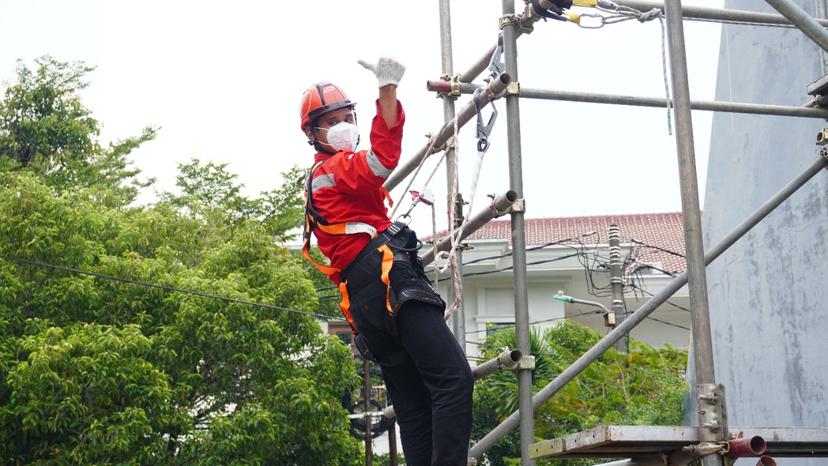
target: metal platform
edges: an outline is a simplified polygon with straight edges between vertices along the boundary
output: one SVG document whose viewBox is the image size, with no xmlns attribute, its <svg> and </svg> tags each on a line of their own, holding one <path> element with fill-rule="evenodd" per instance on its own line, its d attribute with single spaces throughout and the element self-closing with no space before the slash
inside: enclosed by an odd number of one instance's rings
<svg viewBox="0 0 828 466">
<path fill-rule="evenodd" d="M 529 454 L 532 459 L 549 457 L 564 458 L 598 457 L 603 458 L 628 458 L 638 456 L 647 456 L 679 450 L 684 446 L 699 443 L 698 427 L 680 426 L 610 426 L 604 425 L 593 429 L 538 443 L 531 445 Z M 730 432 L 735 435 L 741 432 L 744 437 L 760 435 L 767 443 L 767 450 L 765 454 L 774 457 L 828 457 L 828 428 L 754 427 L 731 427 Z"/>
</svg>

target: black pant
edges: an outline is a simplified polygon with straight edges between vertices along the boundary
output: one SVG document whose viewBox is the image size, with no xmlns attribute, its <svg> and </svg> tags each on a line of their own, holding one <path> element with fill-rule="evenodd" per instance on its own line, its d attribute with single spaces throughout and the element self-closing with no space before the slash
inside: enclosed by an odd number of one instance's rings
<svg viewBox="0 0 828 466">
<path fill-rule="evenodd" d="M 409 299 L 393 313 L 387 312 L 385 286 L 377 286 L 372 279 L 370 284 L 349 288 L 352 299 L 351 313 L 357 328 L 381 366 L 388 393 L 397 415 L 404 455 L 409 466 L 437 465 L 444 466 L 466 466 L 472 419 L 472 403 L 473 381 L 470 369 L 464 354 L 443 319 L 443 309 L 433 304 Z M 392 286 L 409 283 L 417 273 L 408 261 L 395 261 L 390 276 Z"/>
</svg>

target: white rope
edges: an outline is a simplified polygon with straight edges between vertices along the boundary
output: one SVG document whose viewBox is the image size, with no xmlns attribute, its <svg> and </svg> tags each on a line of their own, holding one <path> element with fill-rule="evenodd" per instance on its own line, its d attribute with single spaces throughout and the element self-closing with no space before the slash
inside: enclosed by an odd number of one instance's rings
<svg viewBox="0 0 828 466">
<path fill-rule="evenodd" d="M 491 128 L 497 113 L 495 109 L 488 125 L 483 126 L 481 113 L 482 108 L 477 105 L 478 131 L 477 159 L 472 177 L 472 181 L 468 205 L 467 213 L 455 233 L 450 230 L 451 248 L 447 255 L 452 267 L 455 296 L 454 302 L 446 312 L 446 319 L 459 309 L 462 302 L 462 293 L 463 289 L 462 278 L 456 264 L 456 251 L 462 240 L 464 230 L 469 221 L 471 215 L 473 211 L 474 202 L 481 172 L 483 160 L 489 146 L 488 139 Z M 454 196 L 455 189 L 452 189 L 452 206 L 456 203 Z M 454 210 L 452 207 L 450 216 L 452 219 Z M 474 98 L 477 99 L 477 93 Z M 463 211 L 462 206 L 460 211 Z M 459 174 L 459 167 L 457 171 Z"/>
<path fill-rule="evenodd" d="M 432 240 L 433 248 L 436 248 L 438 241 L 437 233 L 436 214 L 436 207 L 433 201 L 431 205 L 432 223 Z M 435 266 L 434 271 L 434 288 L 436 291 L 439 283 L 439 272 Z"/>
<path fill-rule="evenodd" d="M 457 245 L 456 238 L 451 232 L 453 227 L 456 222 L 455 213 L 455 207 L 457 203 L 457 194 L 459 190 L 459 175 L 460 167 L 458 154 L 459 150 L 458 136 L 459 130 L 457 119 L 455 117 L 453 131 L 453 154 L 455 161 L 455 170 L 449 181 L 450 196 L 450 200 L 448 208 L 449 230 L 449 234 L 451 241 L 451 252 L 447 253 L 448 264 L 451 268 L 454 294 L 454 300 L 444 313 L 444 319 L 447 320 L 459 309 L 462 303 L 463 285 L 456 259 L 455 251 Z M 445 269 L 445 265 L 442 270 L 437 270 L 442 273 Z"/>
<path fill-rule="evenodd" d="M 668 135 L 673 135 L 671 114 L 672 102 L 670 94 L 667 61 L 667 51 L 665 26 L 663 18 L 663 11 L 659 8 L 652 8 L 651 10 L 644 12 L 631 7 L 616 4 L 613 2 L 601 2 L 596 8 L 601 11 L 611 13 L 608 15 L 581 15 L 591 17 L 600 16 L 600 25 L 596 26 L 581 26 L 587 29 L 597 29 L 609 24 L 614 24 L 635 19 L 642 23 L 658 19 L 661 30 L 661 51 L 663 78 L 666 102 Z"/>
<path fill-rule="evenodd" d="M 413 183 L 423 166 L 426 159 L 431 155 L 434 144 L 436 141 L 436 136 L 432 135 L 429 138 L 429 144 L 423 157 L 420 161 L 415 171 L 408 184 L 401 194 L 400 197 L 393 207 L 389 218 L 393 218 L 397 210 L 401 204 L 405 196 L 409 191 Z M 455 119 L 455 126 L 456 124 L 456 117 Z"/>
</svg>

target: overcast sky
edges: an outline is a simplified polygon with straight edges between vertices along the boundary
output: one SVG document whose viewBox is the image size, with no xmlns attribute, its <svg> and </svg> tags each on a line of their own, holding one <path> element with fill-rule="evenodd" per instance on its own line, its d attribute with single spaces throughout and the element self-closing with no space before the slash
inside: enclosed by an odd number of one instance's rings
<svg viewBox="0 0 828 466">
<path fill-rule="evenodd" d="M 0 81 L 12 81 L 17 60 L 48 54 L 65 61 L 82 60 L 96 67 L 83 98 L 103 127 L 104 142 L 138 134 L 148 124 L 162 127 L 158 138 L 133 153 L 134 163 L 148 176 L 157 177 L 157 190 L 170 189 L 175 183 L 176 165 L 193 157 L 228 165 L 252 193 L 279 186 L 281 172 L 294 165 L 309 166 L 313 153 L 299 129 L 298 107 L 302 91 L 315 81 L 330 80 L 340 85 L 357 103 L 363 141 L 367 141 L 376 95 L 375 77 L 356 63 L 357 58 L 373 59 L 382 54 L 394 56 L 408 67 L 398 92 L 407 114 L 402 159 L 409 158 L 442 123 L 442 103 L 425 90 L 425 81 L 441 76 L 438 3 L 382 0 L 294 2 L 214 1 L 122 1 L 0 0 Z M 529 100 L 520 103 L 525 194 L 528 217 L 569 216 L 678 211 L 680 204 L 674 137 L 667 133 L 666 110 Z M 573 24 L 550 21 L 537 24 L 534 32 L 519 39 L 519 83 L 524 87 L 664 97 L 659 21 L 642 24 L 632 21 L 595 30 L 582 29 Z M 455 71 L 462 72 L 496 42 L 501 1 L 454 0 L 451 4 Z M 716 23 L 685 22 L 692 99 L 713 100 L 721 29 Z M 500 115 L 483 168 L 474 211 L 486 203 L 485 194 L 508 190 L 504 101 L 497 102 Z M 712 113 L 693 112 L 699 179 L 703 188 Z M 460 140 L 461 191 L 468 194 L 475 155 L 474 129 L 469 125 Z M 444 225 L 445 171 L 432 181 Z M 430 231 L 430 211 L 419 209 L 414 225 Z M 694 0 L 687 4 L 721 7 L 723 0 Z M 423 171 L 430 172 L 436 155 Z"/>
</svg>

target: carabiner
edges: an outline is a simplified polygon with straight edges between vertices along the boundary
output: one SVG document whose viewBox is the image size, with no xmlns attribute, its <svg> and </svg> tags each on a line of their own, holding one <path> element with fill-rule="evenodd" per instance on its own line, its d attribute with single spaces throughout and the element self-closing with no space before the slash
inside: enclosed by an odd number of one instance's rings
<svg viewBox="0 0 828 466">
<path fill-rule="evenodd" d="M 585 13 L 577 15 L 577 20 L 573 21 L 580 27 L 586 29 L 599 29 L 603 27 L 607 24 L 604 16 L 596 14 Z M 598 21 L 594 24 L 591 24 L 592 20 L 588 21 L 585 25 L 583 18 L 594 18 Z"/>
</svg>

